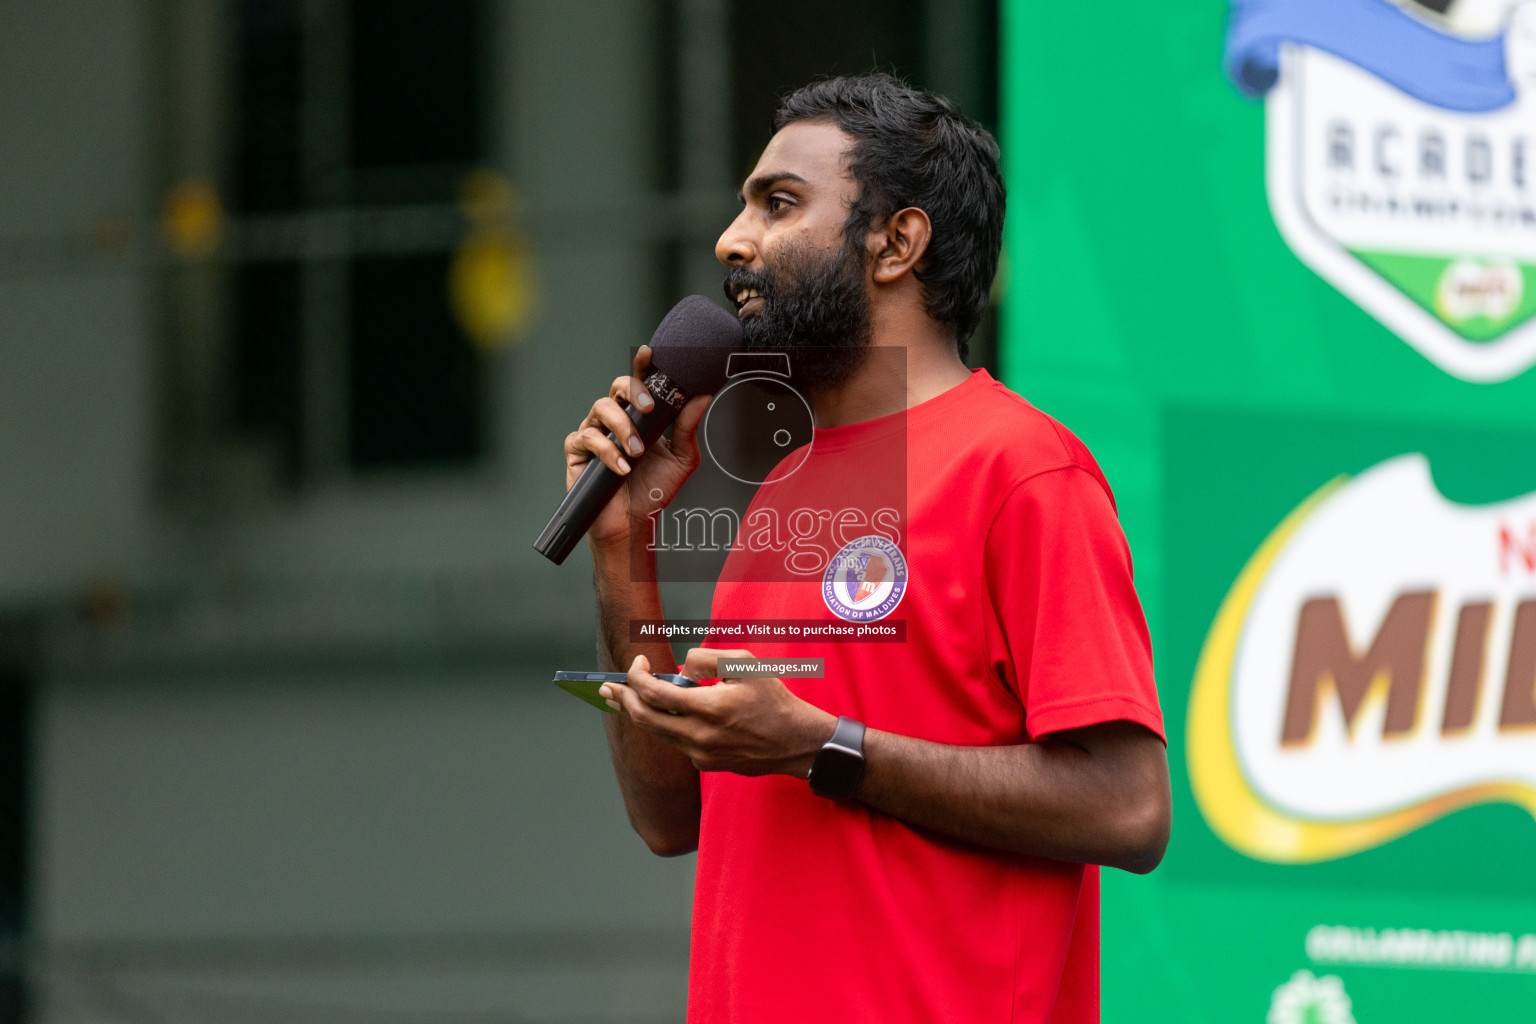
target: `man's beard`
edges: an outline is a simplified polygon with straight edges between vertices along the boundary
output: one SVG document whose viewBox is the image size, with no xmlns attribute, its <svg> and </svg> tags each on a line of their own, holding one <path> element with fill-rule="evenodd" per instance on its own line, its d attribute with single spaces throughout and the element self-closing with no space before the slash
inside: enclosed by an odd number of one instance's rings
<svg viewBox="0 0 1536 1024">
<path fill-rule="evenodd" d="M 741 289 L 754 288 L 762 295 L 762 310 L 740 318 L 749 351 L 791 351 L 791 384 L 810 391 L 835 387 L 850 378 L 866 359 L 871 335 L 871 317 L 866 282 L 866 258 L 860 240 L 847 239 L 837 255 L 822 259 L 810 246 L 798 246 L 764 262 L 765 270 L 758 274 L 737 266 L 728 273 L 723 287 L 732 303 Z"/>
</svg>

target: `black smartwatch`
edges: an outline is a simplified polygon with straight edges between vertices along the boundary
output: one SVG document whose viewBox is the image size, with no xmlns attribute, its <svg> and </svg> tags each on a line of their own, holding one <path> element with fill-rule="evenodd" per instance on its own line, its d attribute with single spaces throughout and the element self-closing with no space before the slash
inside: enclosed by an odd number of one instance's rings
<svg viewBox="0 0 1536 1024">
<path fill-rule="evenodd" d="M 840 717 L 832 736 L 817 753 L 808 777 L 811 790 L 818 795 L 834 799 L 846 800 L 852 797 L 860 782 L 865 768 L 863 742 L 866 729 L 865 724 L 849 718 Z"/>
</svg>

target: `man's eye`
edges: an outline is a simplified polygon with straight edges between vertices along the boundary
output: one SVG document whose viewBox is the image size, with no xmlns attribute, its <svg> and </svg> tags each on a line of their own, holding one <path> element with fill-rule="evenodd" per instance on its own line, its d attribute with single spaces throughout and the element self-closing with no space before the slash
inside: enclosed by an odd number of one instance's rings
<svg viewBox="0 0 1536 1024">
<path fill-rule="evenodd" d="M 776 213 L 780 212 L 785 208 L 790 205 L 788 200 L 784 197 L 778 196 L 770 196 L 767 203 L 770 213 Z"/>
</svg>

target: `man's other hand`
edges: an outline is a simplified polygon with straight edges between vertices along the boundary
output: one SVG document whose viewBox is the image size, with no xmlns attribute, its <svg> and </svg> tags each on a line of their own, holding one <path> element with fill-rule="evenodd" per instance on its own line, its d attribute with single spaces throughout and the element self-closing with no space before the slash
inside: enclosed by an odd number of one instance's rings
<svg viewBox="0 0 1536 1024">
<path fill-rule="evenodd" d="M 751 776 L 781 773 L 806 779 L 817 752 L 833 733 L 837 718 L 798 698 L 778 678 L 722 678 L 714 685 L 683 688 L 655 677 L 645 656 L 637 656 L 628 670 L 626 684 L 606 684 L 600 689 L 610 706 L 686 755 L 699 771 L 728 771 Z M 699 680 L 716 679 L 718 660 L 753 659 L 752 651 L 695 648 L 689 652 L 680 673 Z"/>
</svg>

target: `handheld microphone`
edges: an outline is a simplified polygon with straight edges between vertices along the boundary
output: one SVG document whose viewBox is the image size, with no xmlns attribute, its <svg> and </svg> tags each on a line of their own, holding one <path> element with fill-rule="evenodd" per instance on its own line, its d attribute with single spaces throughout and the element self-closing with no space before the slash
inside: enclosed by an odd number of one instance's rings
<svg viewBox="0 0 1536 1024">
<path fill-rule="evenodd" d="M 643 414 L 632 404 L 627 411 L 647 451 L 668 426 L 691 396 L 716 393 L 725 383 L 728 356 L 743 347 L 741 326 L 736 318 L 703 296 L 691 295 L 678 302 L 660 323 L 651 340 L 651 369 L 642 382 L 656 402 L 651 411 Z M 626 479 L 595 458 L 587 464 L 534 544 L 534 548 L 556 564 L 561 565 Z M 632 466 L 637 462 L 640 457 L 626 455 Z"/>
</svg>

